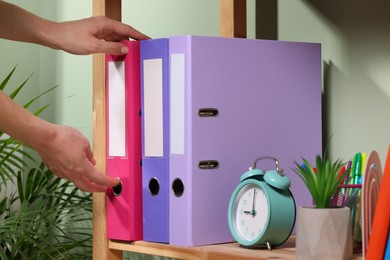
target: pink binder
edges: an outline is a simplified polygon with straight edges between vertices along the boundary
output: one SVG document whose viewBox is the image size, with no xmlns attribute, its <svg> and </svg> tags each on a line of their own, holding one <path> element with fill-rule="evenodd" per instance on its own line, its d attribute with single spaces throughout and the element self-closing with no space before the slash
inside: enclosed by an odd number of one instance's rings
<svg viewBox="0 0 390 260">
<path fill-rule="evenodd" d="M 141 150 L 140 85 L 140 59 L 139 42 L 133 41 L 124 41 L 129 49 L 128 54 L 123 56 L 106 55 L 106 92 L 107 158 L 106 163 L 107 175 L 119 178 L 122 185 L 107 190 L 107 237 L 111 239 L 132 241 L 137 240 L 142 240 L 143 236 L 142 219 L 142 195 Z"/>
</svg>

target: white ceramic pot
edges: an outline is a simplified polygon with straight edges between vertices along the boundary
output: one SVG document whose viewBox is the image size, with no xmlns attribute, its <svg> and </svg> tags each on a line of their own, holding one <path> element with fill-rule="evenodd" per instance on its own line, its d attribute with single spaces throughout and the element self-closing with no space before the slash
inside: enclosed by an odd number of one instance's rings
<svg viewBox="0 0 390 260">
<path fill-rule="evenodd" d="M 298 210 L 297 219 L 296 242 L 296 253 L 297 259 L 302 260 L 308 259 L 313 260 L 329 260 L 348 259 L 352 257 L 353 250 L 352 239 L 352 234 L 350 220 L 350 208 L 346 207 L 338 208 L 319 209 L 311 207 L 300 207 Z"/>
</svg>

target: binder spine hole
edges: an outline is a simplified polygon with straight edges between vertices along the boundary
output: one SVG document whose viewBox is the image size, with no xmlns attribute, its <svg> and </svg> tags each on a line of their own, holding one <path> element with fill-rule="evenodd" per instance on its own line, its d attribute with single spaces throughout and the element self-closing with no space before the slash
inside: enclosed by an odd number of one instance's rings
<svg viewBox="0 0 390 260">
<path fill-rule="evenodd" d="M 173 193 L 176 197 L 181 197 L 184 193 L 184 185 L 181 179 L 177 178 L 173 181 L 172 185 L 172 189 Z"/>
<path fill-rule="evenodd" d="M 204 161 L 200 161 L 198 164 L 198 168 L 201 169 L 215 169 L 219 167 L 219 162 L 216 160 L 206 160 Z"/>
<path fill-rule="evenodd" d="M 117 178 L 115 179 L 119 180 L 120 183 L 114 187 L 113 186 L 112 190 L 115 196 L 119 196 L 121 194 L 122 190 L 122 183 L 120 179 L 121 178 Z"/>
<path fill-rule="evenodd" d="M 218 109 L 214 108 L 202 108 L 198 110 L 198 116 L 201 117 L 215 117 L 219 115 L 219 113 Z"/>
<path fill-rule="evenodd" d="M 160 184 L 156 177 L 152 178 L 149 182 L 149 191 L 152 196 L 157 196 L 160 190 Z"/>
</svg>

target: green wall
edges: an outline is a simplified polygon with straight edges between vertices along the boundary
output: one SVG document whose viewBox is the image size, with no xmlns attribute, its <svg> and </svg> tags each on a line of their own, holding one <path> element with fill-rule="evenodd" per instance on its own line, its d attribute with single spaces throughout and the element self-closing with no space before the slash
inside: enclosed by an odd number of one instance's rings
<svg viewBox="0 0 390 260">
<path fill-rule="evenodd" d="M 373 3 L 361 0 L 331 1 L 296 1 L 278 1 L 278 38 L 282 40 L 305 41 L 313 41 L 322 43 L 323 63 L 323 86 L 326 106 L 324 110 L 325 134 L 328 141 L 331 135 L 330 151 L 333 158 L 342 158 L 346 160 L 352 158 L 355 153 L 360 151 L 369 152 L 376 149 L 381 157 L 382 167 L 386 157 L 390 139 L 390 121 L 388 117 L 390 110 L 390 50 L 387 46 L 390 46 L 390 18 L 386 10 L 390 10 L 390 2 L 384 1 Z"/>
</svg>

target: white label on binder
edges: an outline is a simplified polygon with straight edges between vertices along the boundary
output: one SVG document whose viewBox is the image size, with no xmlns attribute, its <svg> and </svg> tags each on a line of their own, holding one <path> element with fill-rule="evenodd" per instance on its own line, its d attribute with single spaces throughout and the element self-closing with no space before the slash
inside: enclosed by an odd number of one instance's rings
<svg viewBox="0 0 390 260">
<path fill-rule="evenodd" d="M 144 73 L 143 77 L 144 81 L 144 110 L 142 111 L 144 118 L 144 156 L 163 156 L 163 118 L 163 86 L 162 63 L 162 59 L 150 59 L 143 62 Z"/>
<path fill-rule="evenodd" d="M 170 105 L 171 103 L 170 112 L 170 154 L 184 154 L 185 142 L 184 133 L 185 135 L 185 122 L 184 124 L 185 116 L 185 54 L 171 54 L 170 82 L 171 85 L 170 90 Z"/>
<path fill-rule="evenodd" d="M 108 131 L 108 156 L 118 156 L 122 157 L 126 156 L 126 111 L 125 106 L 126 102 L 125 89 L 125 64 L 122 60 L 118 62 L 108 62 Z"/>
</svg>

